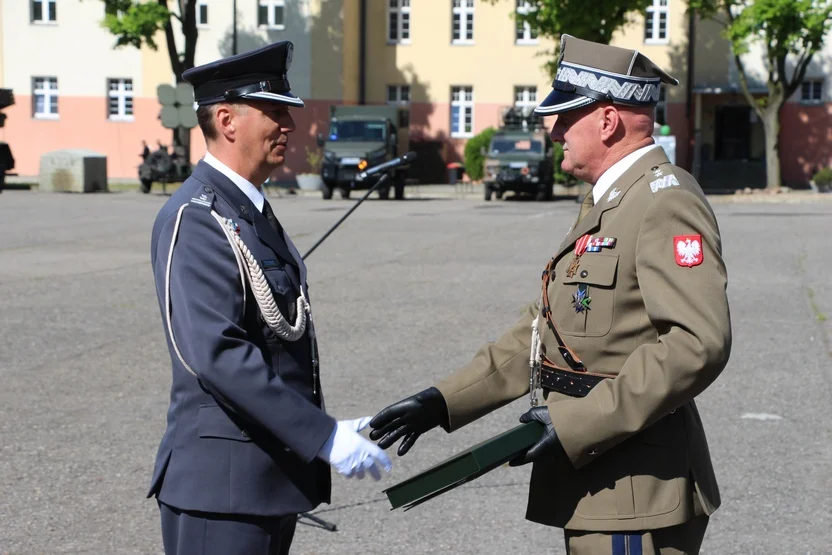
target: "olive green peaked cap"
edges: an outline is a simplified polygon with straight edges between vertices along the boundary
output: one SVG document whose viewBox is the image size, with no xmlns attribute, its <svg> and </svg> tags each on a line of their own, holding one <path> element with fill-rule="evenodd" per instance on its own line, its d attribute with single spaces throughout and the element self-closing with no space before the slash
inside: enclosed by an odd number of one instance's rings
<svg viewBox="0 0 832 555">
<path fill-rule="evenodd" d="M 552 115 L 582 107 L 597 101 L 611 101 L 624 104 L 648 106 L 658 103 L 661 83 L 677 86 L 680 82 L 668 74 L 637 50 L 627 49 L 580 39 L 564 34 L 561 41 L 557 72 L 551 92 L 533 112 L 538 116 Z"/>
</svg>

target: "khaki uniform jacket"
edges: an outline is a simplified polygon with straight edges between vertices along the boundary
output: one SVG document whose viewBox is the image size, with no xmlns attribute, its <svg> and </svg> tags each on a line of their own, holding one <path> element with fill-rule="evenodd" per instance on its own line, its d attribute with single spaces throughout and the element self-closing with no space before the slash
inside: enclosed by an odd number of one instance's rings
<svg viewBox="0 0 832 555">
<path fill-rule="evenodd" d="M 661 148 L 653 148 L 636 161 L 571 230 L 555 254 L 555 274 L 547 289 L 553 316 L 565 344 L 575 351 L 590 372 L 615 376 L 600 383 L 583 399 L 550 392 L 544 399 L 566 454 L 533 464 L 527 520 L 564 528 L 599 531 L 652 529 L 680 524 L 703 512 L 711 515 L 721 501 L 701 420 L 693 399 L 714 381 L 728 362 L 732 338 L 726 290 L 727 275 L 721 254 L 721 240 L 715 216 L 694 177 L 670 163 Z M 482 346 L 471 362 L 436 385 L 447 401 L 451 432 L 529 392 L 531 323 L 538 316 L 537 301 L 527 308 L 518 323 L 495 342 Z M 582 254 L 577 274 L 566 277 L 577 239 L 586 234 L 617 239 L 614 247 Z M 570 368 L 557 351 L 557 342 L 544 318 L 540 318 L 541 337 L 548 357 L 559 366 Z M 572 301 L 579 284 L 585 284 L 591 301 L 589 310 L 578 314 Z M 683 236 L 698 236 L 699 252 L 686 241 Z"/>
</svg>

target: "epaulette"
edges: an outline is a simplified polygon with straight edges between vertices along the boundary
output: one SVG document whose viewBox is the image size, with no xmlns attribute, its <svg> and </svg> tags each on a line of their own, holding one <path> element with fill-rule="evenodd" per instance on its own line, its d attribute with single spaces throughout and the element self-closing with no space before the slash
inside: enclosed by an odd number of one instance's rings
<svg viewBox="0 0 832 555">
<path fill-rule="evenodd" d="M 649 182 L 650 190 L 654 195 L 659 191 L 672 187 L 676 187 L 680 186 L 680 183 L 675 175 L 671 173 L 665 174 L 663 170 L 660 166 L 655 166 L 650 169 L 655 179 Z"/>
<path fill-rule="evenodd" d="M 205 185 L 190 199 L 190 204 L 205 209 L 212 210 L 215 198 L 215 193 L 212 187 Z"/>
</svg>

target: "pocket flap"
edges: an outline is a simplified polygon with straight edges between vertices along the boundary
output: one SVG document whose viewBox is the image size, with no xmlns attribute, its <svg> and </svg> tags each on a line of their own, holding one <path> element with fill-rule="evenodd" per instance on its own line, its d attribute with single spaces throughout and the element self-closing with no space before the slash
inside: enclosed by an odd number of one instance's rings
<svg viewBox="0 0 832 555">
<path fill-rule="evenodd" d="M 198 413 L 198 436 L 201 438 L 219 438 L 247 442 L 251 441 L 247 433 L 234 423 L 224 411 L 222 408 L 216 405 L 210 406 L 200 406 Z"/>
<path fill-rule="evenodd" d="M 570 284 L 585 283 L 585 284 L 608 287 L 614 284 L 617 269 L 618 259 L 618 254 L 592 253 L 584 253 L 581 257 L 580 264 L 576 273 L 571 277 L 564 278 L 563 283 Z"/>
</svg>

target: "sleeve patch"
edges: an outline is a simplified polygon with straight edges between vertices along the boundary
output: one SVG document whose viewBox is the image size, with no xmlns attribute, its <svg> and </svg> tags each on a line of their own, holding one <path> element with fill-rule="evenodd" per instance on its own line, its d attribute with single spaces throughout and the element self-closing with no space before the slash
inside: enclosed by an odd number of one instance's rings
<svg viewBox="0 0 832 555">
<path fill-rule="evenodd" d="M 679 266 L 688 267 L 692 267 L 703 263 L 703 253 L 701 235 L 684 235 L 682 236 L 674 236 L 673 241 L 676 262 Z"/>
</svg>

